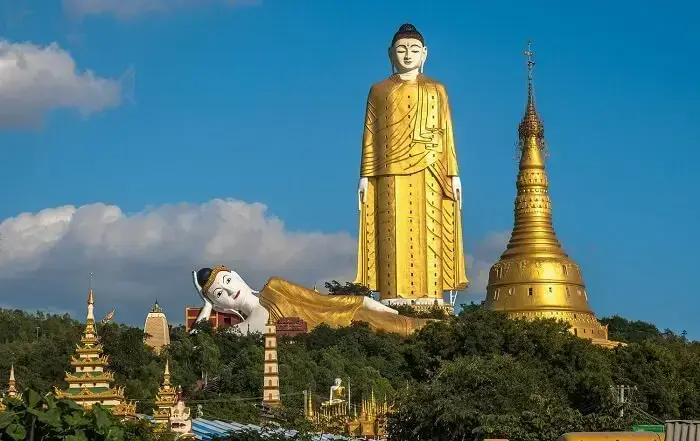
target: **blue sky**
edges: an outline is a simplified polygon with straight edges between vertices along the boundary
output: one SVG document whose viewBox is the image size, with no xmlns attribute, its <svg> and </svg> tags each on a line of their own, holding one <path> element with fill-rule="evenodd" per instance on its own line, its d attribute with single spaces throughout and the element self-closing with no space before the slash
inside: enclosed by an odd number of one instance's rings
<svg viewBox="0 0 700 441">
<path fill-rule="evenodd" d="M 514 159 L 517 125 L 524 109 L 525 78 L 523 49 L 528 38 L 533 41 L 538 109 L 544 121 L 551 155 L 548 165 L 556 231 L 566 250 L 582 266 L 592 306 L 600 317 L 615 314 L 646 320 L 700 338 L 700 326 L 694 318 L 700 305 L 695 289 L 699 177 L 700 84 L 697 80 L 700 7 L 695 1 L 675 1 L 673 7 L 649 1 L 507 2 L 262 0 L 256 4 L 232 6 L 225 1 L 196 2 L 163 0 L 164 10 L 120 15 L 114 11 L 80 14 L 81 1 L 0 0 L 6 19 L 0 26 L 0 36 L 10 44 L 29 43 L 42 47 L 54 42 L 74 60 L 79 74 L 87 69 L 121 87 L 120 98 L 85 116 L 72 108 L 70 99 L 33 108 L 40 116 L 27 124 L 6 123 L 0 132 L 3 160 L 0 164 L 0 219 L 33 216 L 48 208 L 102 204 L 118 206 L 124 219 L 155 211 L 167 223 L 168 204 L 188 203 L 194 208 L 220 197 L 267 205 L 264 219 L 281 220 L 288 239 L 345 240 L 357 235 L 355 195 L 365 100 L 370 85 L 390 74 L 386 49 L 398 25 L 412 21 L 424 35 L 430 51 L 425 72 L 445 83 L 450 94 L 464 193 L 465 250 L 481 262 L 481 272 L 497 256 L 511 226 L 517 164 Z M 82 311 L 84 275 L 100 257 L 64 244 L 81 258 L 72 266 L 46 263 L 54 254 L 15 256 L 10 247 L 26 244 L 19 237 L 1 247 L 7 272 L 0 271 L 0 304 L 19 307 Z M 273 270 L 305 283 L 346 274 L 352 267 L 352 251 L 341 253 L 337 272 L 332 266 L 316 271 L 311 255 L 328 247 L 299 248 L 300 255 L 285 256 L 287 264 L 297 257 L 307 263 L 265 266 L 264 259 L 250 269 L 261 282 Z M 128 308 L 145 308 L 157 292 L 138 294 L 143 285 L 129 284 L 130 268 L 124 261 L 137 253 L 118 251 L 120 269 L 95 280 L 118 303 L 120 289 L 133 293 Z M 31 284 L 42 271 L 57 277 L 51 303 L 30 301 L 13 291 Z M 155 248 L 148 249 L 160 270 L 176 272 L 185 284 L 189 266 L 180 267 Z M 4 81 L 0 70 L 0 101 L 12 84 Z M 183 301 L 171 301 L 172 314 L 179 318 Z M 144 272 L 149 260 L 138 257 L 133 265 Z M 182 298 L 194 304 L 190 287 L 184 284 Z M 141 322 L 141 312 L 121 316 L 126 321 Z M 47 231 L 46 219 L 36 217 L 33 226 Z M 0 119 L 17 107 L 0 105 Z M 484 293 L 474 292 L 464 299 L 479 300 Z M 203 247 L 198 235 L 188 238 Z M 247 249 L 234 260 L 245 261 Z M 17 96 L 28 100 L 32 90 Z"/>
</svg>

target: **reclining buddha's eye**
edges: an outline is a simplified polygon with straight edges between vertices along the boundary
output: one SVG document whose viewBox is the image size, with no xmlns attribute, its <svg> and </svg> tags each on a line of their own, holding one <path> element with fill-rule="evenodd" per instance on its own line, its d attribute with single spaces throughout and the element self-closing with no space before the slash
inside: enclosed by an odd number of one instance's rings
<svg viewBox="0 0 700 441">
<path fill-rule="evenodd" d="M 222 294 L 222 290 L 218 290 L 216 293 L 217 298 L 220 298 Z"/>
</svg>

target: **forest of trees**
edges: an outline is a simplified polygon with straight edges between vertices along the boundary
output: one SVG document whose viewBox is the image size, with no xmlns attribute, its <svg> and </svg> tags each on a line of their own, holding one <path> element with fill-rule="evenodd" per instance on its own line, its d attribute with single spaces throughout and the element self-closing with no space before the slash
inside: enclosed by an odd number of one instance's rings
<svg viewBox="0 0 700 441">
<path fill-rule="evenodd" d="M 632 424 L 653 424 L 667 419 L 700 417 L 700 344 L 649 324 L 613 317 L 602 321 L 610 326 L 610 337 L 630 344 L 612 350 L 600 348 L 570 334 L 564 324 L 545 319 L 533 322 L 508 319 L 504 314 L 466 305 L 459 315 L 431 324 L 407 340 L 395 335 L 375 333 L 361 323 L 339 330 L 322 327 L 293 340 L 282 339 L 279 348 L 281 391 L 285 410 L 279 416 L 286 427 L 310 429 L 302 418 L 303 390 L 312 390 L 320 402 L 337 376 L 351 383 L 353 398 L 358 401 L 373 390 L 376 397 L 387 397 L 396 405 L 388 423 L 393 441 L 474 439 L 475 434 L 507 437 L 512 440 L 554 440 L 562 433 L 581 430 L 629 430 Z M 162 376 L 164 360 L 170 358 L 174 384 L 181 384 L 194 415 L 199 404 L 205 418 L 259 424 L 258 404 L 262 393 L 263 344 L 261 335 L 244 336 L 229 332 L 218 332 L 203 324 L 196 335 L 187 334 L 182 326 L 171 328 L 171 344 L 159 357 L 143 344 L 143 331 L 137 328 L 111 323 L 97 328 L 118 383 L 125 386 L 128 399 L 137 401 L 139 412 L 149 413 Z M 84 325 L 66 316 L 31 314 L 20 311 L 0 310 L 0 391 L 6 388 L 11 362 L 20 386 L 43 395 L 55 385 L 65 387 L 63 379 Z M 627 386 L 634 388 L 626 403 L 623 417 L 614 387 Z M 131 426 L 119 430 L 146 430 L 139 426 Z"/>
</svg>

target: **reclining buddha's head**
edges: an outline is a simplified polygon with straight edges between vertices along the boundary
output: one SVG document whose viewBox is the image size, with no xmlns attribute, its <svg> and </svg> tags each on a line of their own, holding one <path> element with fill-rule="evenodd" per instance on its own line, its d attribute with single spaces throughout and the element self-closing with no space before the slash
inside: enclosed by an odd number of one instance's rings
<svg viewBox="0 0 700 441">
<path fill-rule="evenodd" d="M 203 268 L 196 272 L 196 281 L 201 291 L 202 295 L 214 304 L 227 308 L 238 310 L 244 305 L 248 297 L 253 295 L 253 291 L 239 275 L 234 271 L 230 270 L 224 266 L 218 266 L 214 268 Z"/>
</svg>

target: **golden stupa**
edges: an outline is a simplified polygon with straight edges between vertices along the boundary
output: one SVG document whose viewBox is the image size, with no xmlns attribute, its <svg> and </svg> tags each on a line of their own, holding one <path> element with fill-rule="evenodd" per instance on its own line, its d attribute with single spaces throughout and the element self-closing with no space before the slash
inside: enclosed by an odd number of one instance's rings
<svg viewBox="0 0 700 441">
<path fill-rule="evenodd" d="M 545 168 L 546 151 L 543 124 L 538 115 L 535 105 L 532 71 L 534 64 L 529 44 L 525 54 L 528 58 L 528 90 L 526 110 L 519 127 L 518 149 L 520 157 L 514 213 L 515 217 L 512 235 L 505 251 L 490 270 L 486 299 L 483 306 L 493 310 L 505 311 L 516 317 L 529 319 L 554 318 L 568 322 L 574 335 L 590 339 L 596 344 L 612 348 L 619 343 L 608 340 L 608 328 L 599 323 L 589 306 L 587 294 L 580 268 L 563 250 L 553 228 L 551 203 L 548 193 L 548 180 Z"/>
</svg>

